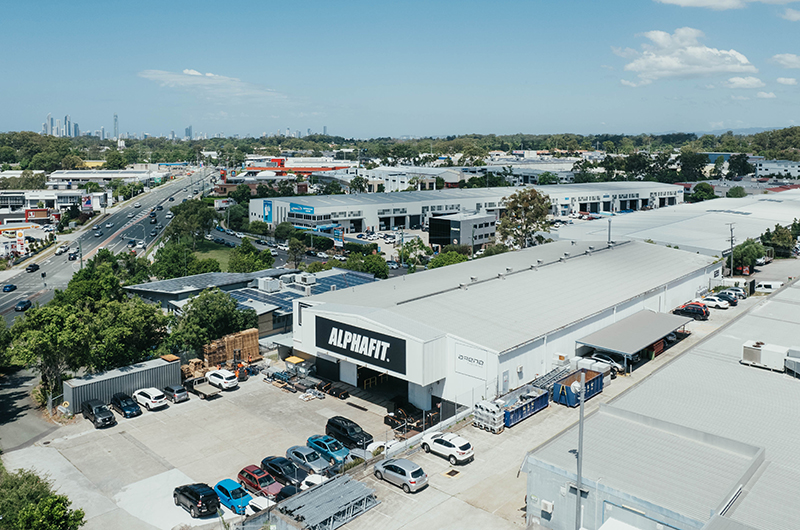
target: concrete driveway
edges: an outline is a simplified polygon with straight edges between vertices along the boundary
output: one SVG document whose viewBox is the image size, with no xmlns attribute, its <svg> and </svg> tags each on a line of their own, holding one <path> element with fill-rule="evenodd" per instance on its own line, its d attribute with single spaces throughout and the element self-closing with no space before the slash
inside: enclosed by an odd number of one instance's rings
<svg viewBox="0 0 800 530">
<path fill-rule="evenodd" d="M 0 448 L 6 453 L 28 446 L 34 443 L 57 429 L 58 425 L 45 420 L 41 415 L 41 411 L 37 410 L 30 396 L 31 389 L 38 383 L 38 376 L 31 370 L 18 370 L 0 376 Z"/>
</svg>

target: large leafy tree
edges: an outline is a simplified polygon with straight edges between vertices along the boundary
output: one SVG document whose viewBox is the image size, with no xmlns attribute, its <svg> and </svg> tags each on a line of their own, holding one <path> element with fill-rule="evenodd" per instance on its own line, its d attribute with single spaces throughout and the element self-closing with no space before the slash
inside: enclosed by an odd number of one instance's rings
<svg viewBox="0 0 800 530">
<path fill-rule="evenodd" d="M 685 181 L 690 182 L 702 180 L 706 177 L 703 171 L 704 167 L 708 164 L 708 156 L 704 154 L 698 153 L 688 149 L 683 149 L 678 158 L 678 162 L 680 166 L 680 178 Z"/>
<path fill-rule="evenodd" d="M 795 239 L 790 229 L 776 223 L 774 230 L 767 229 L 760 237 L 762 244 L 773 248 L 776 256 L 785 257 L 791 256 L 792 250 L 795 244 Z"/>
<path fill-rule="evenodd" d="M 20 470 L 13 473 L 8 473 L 0 467 L 0 513 L 2 517 L 0 521 L 0 530 L 48 530 L 52 528 L 62 530 L 74 530 L 83 524 L 83 512 L 79 510 L 73 511 L 68 509 L 69 503 L 68 499 L 55 495 L 51 483 L 29 470 Z M 59 504 L 66 509 L 58 508 Z"/>
<path fill-rule="evenodd" d="M 18 514 L 15 530 L 77 530 L 85 524 L 84 513 L 81 509 L 74 510 L 70 509 L 71 502 L 65 495 L 49 495 L 35 504 L 30 504 L 23 507 Z"/>
<path fill-rule="evenodd" d="M 127 162 L 125 158 L 120 152 L 115 149 L 111 149 L 106 152 L 104 165 L 106 169 L 116 170 L 125 169 Z"/>
<path fill-rule="evenodd" d="M 753 173 L 755 170 L 754 166 L 748 162 L 748 155 L 741 153 L 730 156 L 729 161 L 728 160 L 729 171 L 729 175 L 734 176 L 741 176 Z"/>
<path fill-rule="evenodd" d="M 428 264 L 428 268 L 437 268 L 467 261 L 467 256 L 455 251 L 450 251 L 448 252 L 442 253 L 432 258 Z"/>
<path fill-rule="evenodd" d="M 377 278 L 385 279 L 388 278 L 388 271 L 389 273 L 388 265 L 384 258 L 380 255 L 376 254 L 370 254 L 363 257 L 363 265 L 361 272 L 372 274 Z"/>
<path fill-rule="evenodd" d="M 546 220 L 547 215 L 550 210 L 550 202 L 549 197 L 532 188 L 528 188 L 517 192 L 505 199 L 506 212 L 497 228 L 497 232 L 503 240 L 512 239 L 516 245 L 526 248 L 536 232 L 541 231 L 549 232 L 549 226 Z"/>
<path fill-rule="evenodd" d="M 726 197 L 731 198 L 742 198 L 747 196 L 745 189 L 741 186 L 734 186 L 726 193 Z"/>
<path fill-rule="evenodd" d="M 742 243 L 734 248 L 732 254 L 733 264 L 735 268 L 748 267 L 752 270 L 755 265 L 758 258 L 764 256 L 765 252 L 763 246 L 757 241 L 749 238 Z M 727 260 L 728 267 L 731 268 L 731 256 L 729 256 Z"/>
<path fill-rule="evenodd" d="M 709 184 L 705 182 L 701 182 L 694 187 L 693 192 L 689 198 L 689 202 L 700 202 L 717 198 L 713 187 Z"/>
<path fill-rule="evenodd" d="M 240 245 L 231 251 L 228 266 L 228 272 L 253 272 L 271 268 L 274 263 L 274 258 L 270 251 L 259 251 L 245 236 Z"/>
<path fill-rule="evenodd" d="M 302 261 L 303 254 L 306 250 L 306 246 L 298 239 L 293 237 L 289 239 L 288 252 L 288 261 L 293 262 L 296 269 Z"/>
<path fill-rule="evenodd" d="M 216 288 L 206 290 L 186 304 L 182 315 L 174 332 L 170 337 L 169 342 L 178 349 L 199 351 L 202 346 L 226 335 L 250 328 L 257 327 L 257 316 L 254 310 L 238 310 L 236 301 L 228 294 Z"/>
<path fill-rule="evenodd" d="M 171 208 L 174 217 L 165 231 L 165 235 L 167 239 L 179 241 L 186 239 L 191 241 L 194 249 L 196 249 L 196 242 L 213 228 L 216 218 L 216 214 L 212 207 L 200 200 L 192 200 Z M 235 208 L 241 205 L 237 205 L 232 208 Z"/>
<path fill-rule="evenodd" d="M 234 191 L 229 192 L 228 196 L 233 199 L 239 204 L 246 204 L 250 201 L 252 194 L 250 187 L 246 184 L 239 184 Z"/>
<path fill-rule="evenodd" d="M 288 240 L 295 234 L 296 230 L 293 225 L 289 222 L 281 222 L 276 226 L 275 230 L 274 235 L 276 239 L 284 240 Z"/>
<path fill-rule="evenodd" d="M 356 175 L 350 182 L 349 187 L 352 192 L 361 193 L 366 191 L 367 189 L 368 180 L 364 177 L 360 175 Z"/>
<path fill-rule="evenodd" d="M 219 262 L 213 258 L 199 259 L 197 257 L 188 246 L 176 242 L 170 241 L 156 252 L 154 261 L 150 269 L 151 273 L 161 280 L 187 276 L 209 272 L 220 272 L 221 268 Z"/>
</svg>

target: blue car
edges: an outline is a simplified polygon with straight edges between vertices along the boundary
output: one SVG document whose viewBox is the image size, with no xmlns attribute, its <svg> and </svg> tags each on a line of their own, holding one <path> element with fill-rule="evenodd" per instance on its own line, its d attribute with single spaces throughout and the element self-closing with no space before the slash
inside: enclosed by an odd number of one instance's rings
<svg viewBox="0 0 800 530">
<path fill-rule="evenodd" d="M 319 453 L 324 458 L 330 462 L 332 466 L 343 464 L 349 454 L 349 450 L 338 441 L 329 435 L 313 435 L 307 439 L 307 446 Z"/>
<path fill-rule="evenodd" d="M 11 292 L 17 289 L 17 286 L 13 284 L 7 284 L 3 286 L 3 292 Z"/>
<path fill-rule="evenodd" d="M 252 500 L 252 496 L 238 483 L 231 479 L 224 479 L 216 484 L 214 489 L 218 496 L 221 503 L 236 514 L 244 515 L 246 508 Z"/>
</svg>

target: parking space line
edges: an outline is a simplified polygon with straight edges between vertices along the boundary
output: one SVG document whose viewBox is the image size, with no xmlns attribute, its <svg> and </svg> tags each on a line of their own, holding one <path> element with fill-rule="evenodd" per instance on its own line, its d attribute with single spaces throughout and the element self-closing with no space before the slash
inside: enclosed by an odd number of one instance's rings
<svg viewBox="0 0 800 530">
<path fill-rule="evenodd" d="M 174 469 L 174 466 L 165 459 L 156 453 L 145 444 L 141 442 L 136 438 L 124 431 L 120 431 L 118 434 L 124 438 L 143 452 L 163 466 L 168 470 Z"/>
</svg>

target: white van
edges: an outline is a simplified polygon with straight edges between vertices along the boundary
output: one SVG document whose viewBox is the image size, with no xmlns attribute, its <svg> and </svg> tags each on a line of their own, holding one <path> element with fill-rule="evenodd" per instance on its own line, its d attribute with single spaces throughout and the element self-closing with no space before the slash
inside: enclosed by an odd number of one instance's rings
<svg viewBox="0 0 800 530">
<path fill-rule="evenodd" d="M 775 291 L 779 289 L 784 286 L 784 282 L 774 281 L 763 281 L 758 283 L 755 289 L 756 292 L 766 293 L 770 293 Z"/>
</svg>

